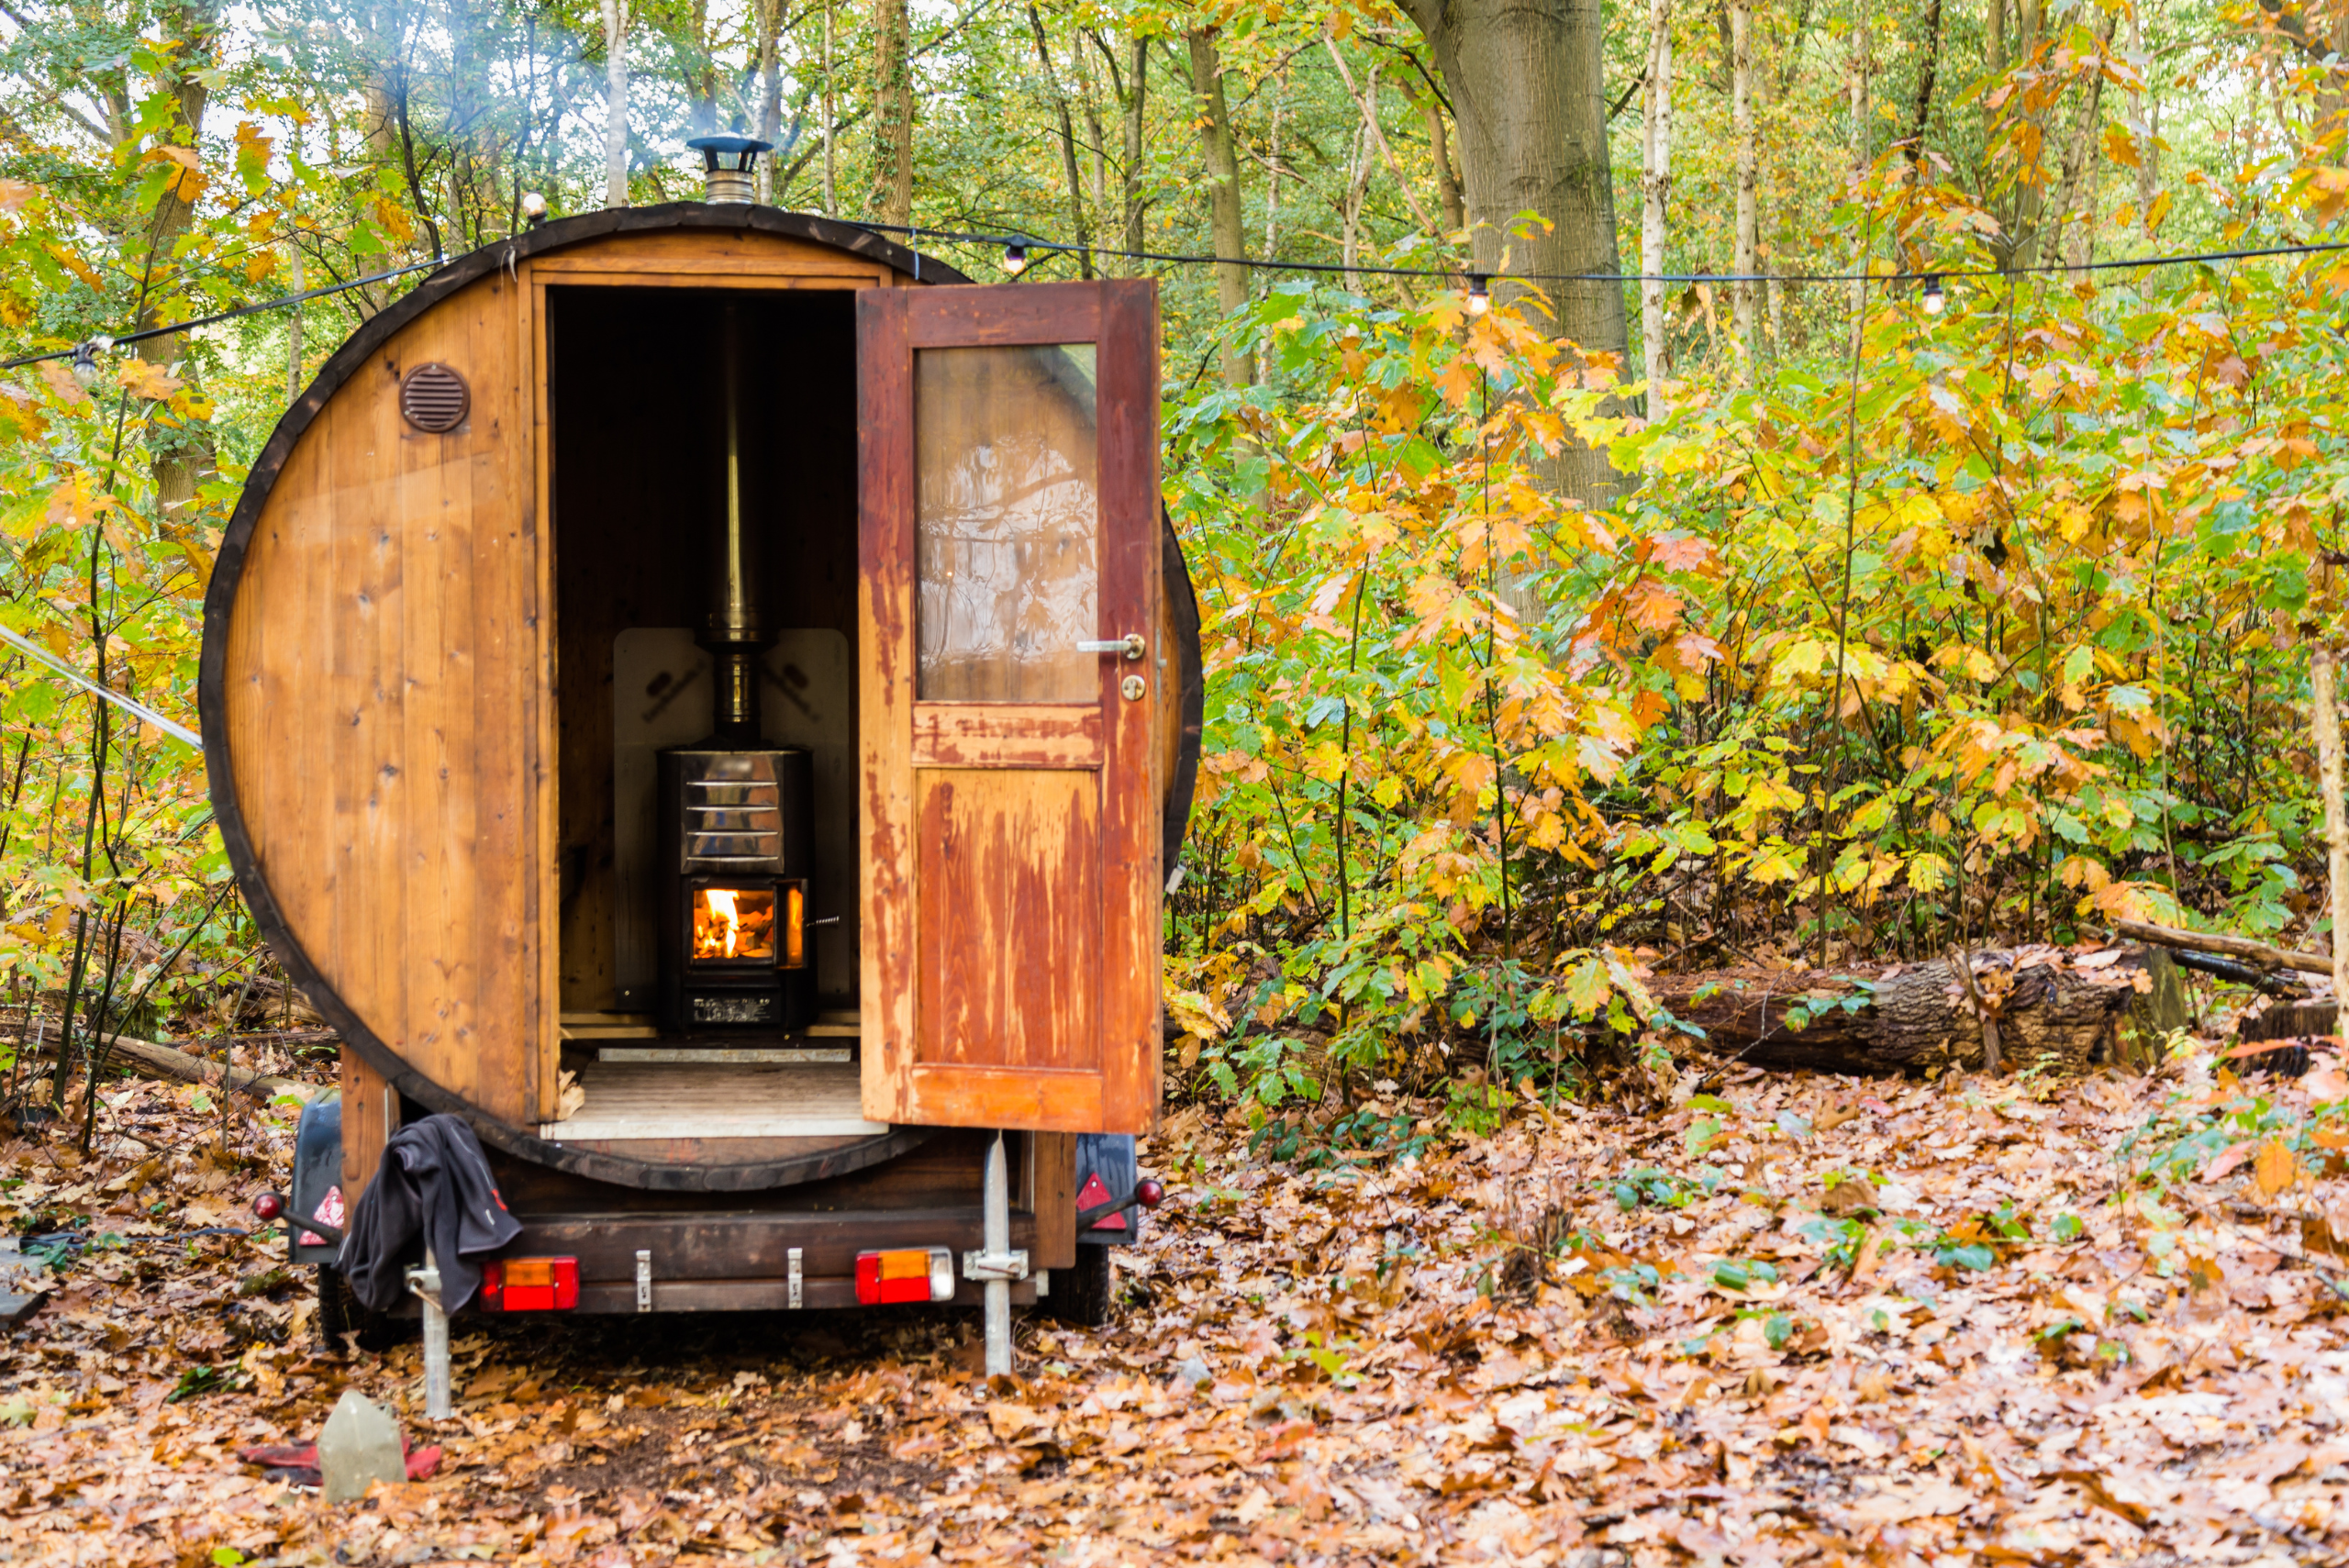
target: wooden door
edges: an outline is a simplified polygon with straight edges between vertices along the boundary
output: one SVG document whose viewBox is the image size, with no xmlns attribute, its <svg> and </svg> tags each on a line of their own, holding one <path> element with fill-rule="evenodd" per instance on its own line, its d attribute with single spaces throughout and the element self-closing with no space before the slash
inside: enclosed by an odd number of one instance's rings
<svg viewBox="0 0 2349 1568">
<path fill-rule="evenodd" d="M 1156 287 L 1148 281 L 868 291 L 859 296 L 861 741 L 863 753 L 863 1097 L 868 1118 L 904 1124 L 1132 1133 L 1154 1122 L 1159 1089 L 1161 968 L 1160 760 L 1152 741 L 1159 689 L 1160 525 Z"/>
</svg>

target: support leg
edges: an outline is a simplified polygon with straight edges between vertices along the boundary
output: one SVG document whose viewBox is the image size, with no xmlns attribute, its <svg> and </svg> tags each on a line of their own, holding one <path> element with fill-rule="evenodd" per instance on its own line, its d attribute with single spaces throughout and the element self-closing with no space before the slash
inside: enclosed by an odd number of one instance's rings
<svg viewBox="0 0 2349 1568">
<path fill-rule="evenodd" d="M 448 1318 L 440 1303 L 440 1278 L 433 1252 L 428 1247 L 423 1267 L 407 1271 L 408 1287 L 421 1299 L 427 1418 L 435 1420 L 449 1419 L 453 1414 L 451 1396 L 451 1371 Z"/>
<path fill-rule="evenodd" d="M 1009 1252 L 1010 1231 L 1008 1164 L 1003 1135 L 998 1130 L 988 1149 L 984 1179 L 983 1247 L 989 1257 L 1000 1257 Z M 1009 1288 L 1008 1277 L 989 1277 L 985 1284 L 985 1346 L 986 1373 L 990 1375 L 1008 1374 L 1012 1370 Z"/>
</svg>

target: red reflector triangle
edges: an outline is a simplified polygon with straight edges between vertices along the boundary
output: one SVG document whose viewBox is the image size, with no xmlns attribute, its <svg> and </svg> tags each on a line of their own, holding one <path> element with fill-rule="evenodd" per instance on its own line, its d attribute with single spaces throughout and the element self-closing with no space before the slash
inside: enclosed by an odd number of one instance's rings
<svg viewBox="0 0 2349 1568">
<path fill-rule="evenodd" d="M 1114 1196 L 1105 1185 L 1097 1173 L 1090 1173 L 1077 1197 L 1075 1206 L 1079 1211 L 1115 1201 Z M 1092 1229 L 1122 1231 L 1129 1229 L 1125 1215 L 1119 1212 L 1092 1225 Z"/>
</svg>

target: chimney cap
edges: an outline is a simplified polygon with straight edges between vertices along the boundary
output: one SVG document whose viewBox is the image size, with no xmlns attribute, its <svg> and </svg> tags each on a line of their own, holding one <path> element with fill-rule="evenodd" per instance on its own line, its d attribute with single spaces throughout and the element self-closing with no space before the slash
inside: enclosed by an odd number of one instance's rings
<svg viewBox="0 0 2349 1568">
<path fill-rule="evenodd" d="M 703 153 L 706 172 L 733 171 L 749 172 L 758 154 L 772 150 L 773 144 L 764 140 L 739 135 L 712 135 L 690 139 L 685 145 Z"/>
</svg>

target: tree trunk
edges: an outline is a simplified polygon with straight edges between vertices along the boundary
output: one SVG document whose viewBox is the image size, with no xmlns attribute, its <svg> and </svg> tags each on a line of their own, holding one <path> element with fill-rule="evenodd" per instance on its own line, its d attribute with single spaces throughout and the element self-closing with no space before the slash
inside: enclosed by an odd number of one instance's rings
<svg viewBox="0 0 2349 1568">
<path fill-rule="evenodd" d="M 1192 80 L 1208 174 L 1210 228 L 1215 255 L 1235 260 L 1216 267 L 1219 311 L 1228 317 L 1243 309 L 1249 299 L 1248 269 L 1236 261 L 1246 256 L 1241 195 L 1236 150 L 1214 28 L 1197 29 L 1187 35 Z M 1220 358 L 1224 384 L 1234 389 L 1248 385 L 1252 380 L 1250 357 L 1234 343 L 1226 343 Z"/>
<path fill-rule="evenodd" d="M 1614 277 L 1620 269 L 1606 117 L 1603 6 L 1594 0 L 1402 0 L 1401 7 L 1426 39 L 1452 100 L 1465 185 L 1464 199 L 1475 270 L 1497 278 L 1528 273 Z M 1620 283 L 1553 281 L 1542 285 L 1560 335 L 1586 356 L 1608 357 L 1620 370 L 1628 358 L 1628 318 Z M 1574 446 L 1543 476 L 1567 495 L 1596 506 L 1611 499 L 1620 484 L 1602 450 Z M 1517 215 L 1530 210 L 1548 222 L 1516 233 Z M 1520 614 L 1541 613 L 1536 602 L 1519 604 Z M 1504 304 L 1510 296 L 1506 283 L 1495 294 Z"/>
<path fill-rule="evenodd" d="M 303 388 L 305 347 L 301 306 L 295 306 L 287 309 L 287 385 L 289 405 L 298 398 Z M 305 260 L 297 236 L 287 240 L 288 277 L 292 293 L 298 295 L 306 290 Z"/>
<path fill-rule="evenodd" d="M 1919 77 L 1908 139 L 1911 167 L 1921 167 L 1937 74 L 1942 39 L 1943 0 L 1928 0 L 1924 25 L 1926 35 L 1924 50 L 1919 66 Z"/>
<path fill-rule="evenodd" d="M 627 33 L 629 23 L 628 0 L 600 0 L 607 48 L 607 108 L 606 128 L 607 207 L 628 206 L 629 139 Z"/>
<path fill-rule="evenodd" d="M 2042 135 L 2033 139 L 2037 150 L 2019 176 L 2009 257 L 2009 267 L 2021 270 L 2036 264 L 2040 251 L 2040 228 L 2045 203 L 2043 158 L 2044 139 L 2043 110 L 2026 107 L 2021 111 L 2039 126 Z M 2009 40 L 2015 62 L 2029 59 L 2039 42 L 2043 0 L 2017 0 L 2015 38 Z M 2019 95 L 2008 99 L 2009 112 L 2023 99 Z"/>
<path fill-rule="evenodd" d="M 2099 150 L 2104 74 L 2100 69 L 2090 79 L 2087 103 L 2082 106 L 2065 153 L 2058 198 L 2050 218 L 2047 250 L 2050 260 L 2074 260 L 2065 254 L 2064 240 Z M 2100 54 L 2109 50 L 2117 17 L 2106 14 L 2097 24 L 2096 35 Z M 2081 234 L 2093 228 L 2093 211 L 2082 217 Z M 2082 252 L 2074 264 L 2085 262 L 2085 239 L 2075 239 Z"/>
<path fill-rule="evenodd" d="M 913 146 L 913 106 L 908 44 L 909 23 L 907 0 L 874 0 L 874 168 L 866 206 L 881 222 L 902 227 L 911 219 Z"/>
<path fill-rule="evenodd" d="M 1466 217 L 1460 178 L 1452 157 L 1448 131 L 1442 106 L 1431 94 L 1421 102 L 1437 175 L 1439 199 L 1447 227 L 1447 238 L 1454 237 L 1466 228 Z"/>
<path fill-rule="evenodd" d="M 1873 159 L 1870 120 L 1872 60 L 1865 11 L 1855 4 L 1848 66 L 1847 98 L 1851 141 L 1851 159 L 1848 196 L 1857 201 Z M 1857 277 L 1848 285 L 1855 343 L 1865 311 L 1867 284 Z M 1855 274 L 1865 271 L 1865 255 L 1860 254 L 1853 270 Z"/>
<path fill-rule="evenodd" d="M 716 71 L 708 36 L 708 0 L 694 0 L 691 8 L 692 50 L 683 63 L 688 107 L 688 124 L 693 137 L 708 136 L 717 132 Z"/>
<path fill-rule="evenodd" d="M 2121 949 L 2100 964 L 2086 966 L 2065 950 L 2039 947 L 1974 953 L 1971 986 L 1962 977 L 1955 959 L 1894 967 L 1864 989 L 1842 976 L 1809 973 L 1668 976 L 1651 983 L 1651 994 L 1679 1020 L 1704 1029 L 1709 1051 L 1765 1068 L 1865 1074 L 1984 1069 L 1990 1043 L 2007 1072 L 2034 1068 L 2063 1074 L 2084 1073 L 2114 1062 L 2121 1019 L 2139 995 L 2136 981 L 2147 967 L 2143 950 Z"/>
<path fill-rule="evenodd" d="M 139 275 L 146 277 L 172 272 L 176 242 L 190 228 L 198 184 L 197 161 L 204 117 L 208 105 L 210 72 L 217 63 L 218 17 L 212 0 L 195 0 L 168 8 L 158 17 L 178 47 L 160 83 L 175 97 L 178 118 L 160 138 L 162 145 L 184 150 L 189 160 L 164 191 L 135 236 L 144 253 L 137 259 Z M 156 426 L 150 433 L 150 470 L 164 517 L 175 518 L 193 504 L 198 486 L 217 473 L 217 454 L 210 422 L 198 421 L 183 428 Z M 144 339 L 132 350 L 138 357 L 170 372 L 179 365 L 187 339 L 180 333 Z M 136 325 L 141 331 L 160 324 L 163 306 L 176 287 L 146 288 Z"/>
<path fill-rule="evenodd" d="M 758 104 L 753 137 L 773 144 L 776 142 L 780 132 L 779 0 L 756 0 Z M 756 193 L 759 205 L 774 205 L 774 158 L 763 156 L 756 166 Z"/>
<path fill-rule="evenodd" d="M 1673 44 L 1672 34 L 1672 0 L 1651 0 L 1642 150 L 1642 326 L 1647 417 L 1652 423 L 1665 416 L 1664 378 L 1666 373 L 1667 289 L 1660 275 L 1666 264 L 1667 216 L 1671 177 Z"/>
<path fill-rule="evenodd" d="M 1750 280 L 1758 272 L 1758 156 L 1753 105 L 1753 28 L 1752 0 L 1730 0 L 1729 12 L 1731 43 L 1731 114 L 1737 185 L 1732 271 L 1742 280 L 1733 285 L 1733 313 L 1740 351 L 1746 364 L 1745 380 L 1751 384 L 1758 351 L 1757 284 Z"/>
<path fill-rule="evenodd" d="M 1358 89 L 1351 71 L 1334 39 L 1325 34 L 1323 43 L 1350 97 L 1354 101 L 1363 117 L 1364 134 L 1376 148 L 1397 181 L 1399 193 L 1423 230 L 1432 239 L 1442 239 L 1437 225 L 1423 208 L 1411 187 L 1408 174 L 1386 140 L 1377 117 L 1377 62 L 1374 62 L 1369 72 L 1367 92 Z"/>
<path fill-rule="evenodd" d="M 2137 206 L 2140 229 L 2148 239 L 2153 235 L 2152 210 L 2158 190 L 2158 147 L 2160 107 L 2158 96 L 2147 90 L 2153 83 L 2138 9 L 2133 5 L 2130 9 L 2130 46 L 2143 86 L 2132 89 L 2132 130 L 2137 138 L 2138 162 L 2136 168 Z M 2349 6 L 2343 6 L 2340 14 L 2343 27 L 2349 27 Z"/>
<path fill-rule="evenodd" d="M 2312 728 L 2319 762 L 2319 779 L 2326 836 L 2333 986 L 2339 1034 L 2349 1040 L 2349 803 L 2344 803 L 2343 757 L 2333 655 L 2330 650 L 2319 646 L 2311 658 Z"/>
<path fill-rule="evenodd" d="M 1131 253 L 1144 250 L 1146 203 L 1143 196 L 1142 172 L 1145 157 L 1146 97 L 1150 54 L 1149 38 L 1138 32 L 1130 41 L 1131 67 L 1129 93 L 1124 107 L 1123 147 L 1125 164 L 1123 181 L 1123 248 Z M 1130 256 L 1127 270 L 1130 275 L 1140 275 L 1144 262 Z"/>
<path fill-rule="evenodd" d="M 1083 191 L 1070 106 L 1051 58 L 1046 32 L 1035 5 L 1027 7 L 1040 63 L 1061 132 L 1062 159 L 1081 277 L 1088 282 L 1095 276 L 1088 217 Z"/>
</svg>

